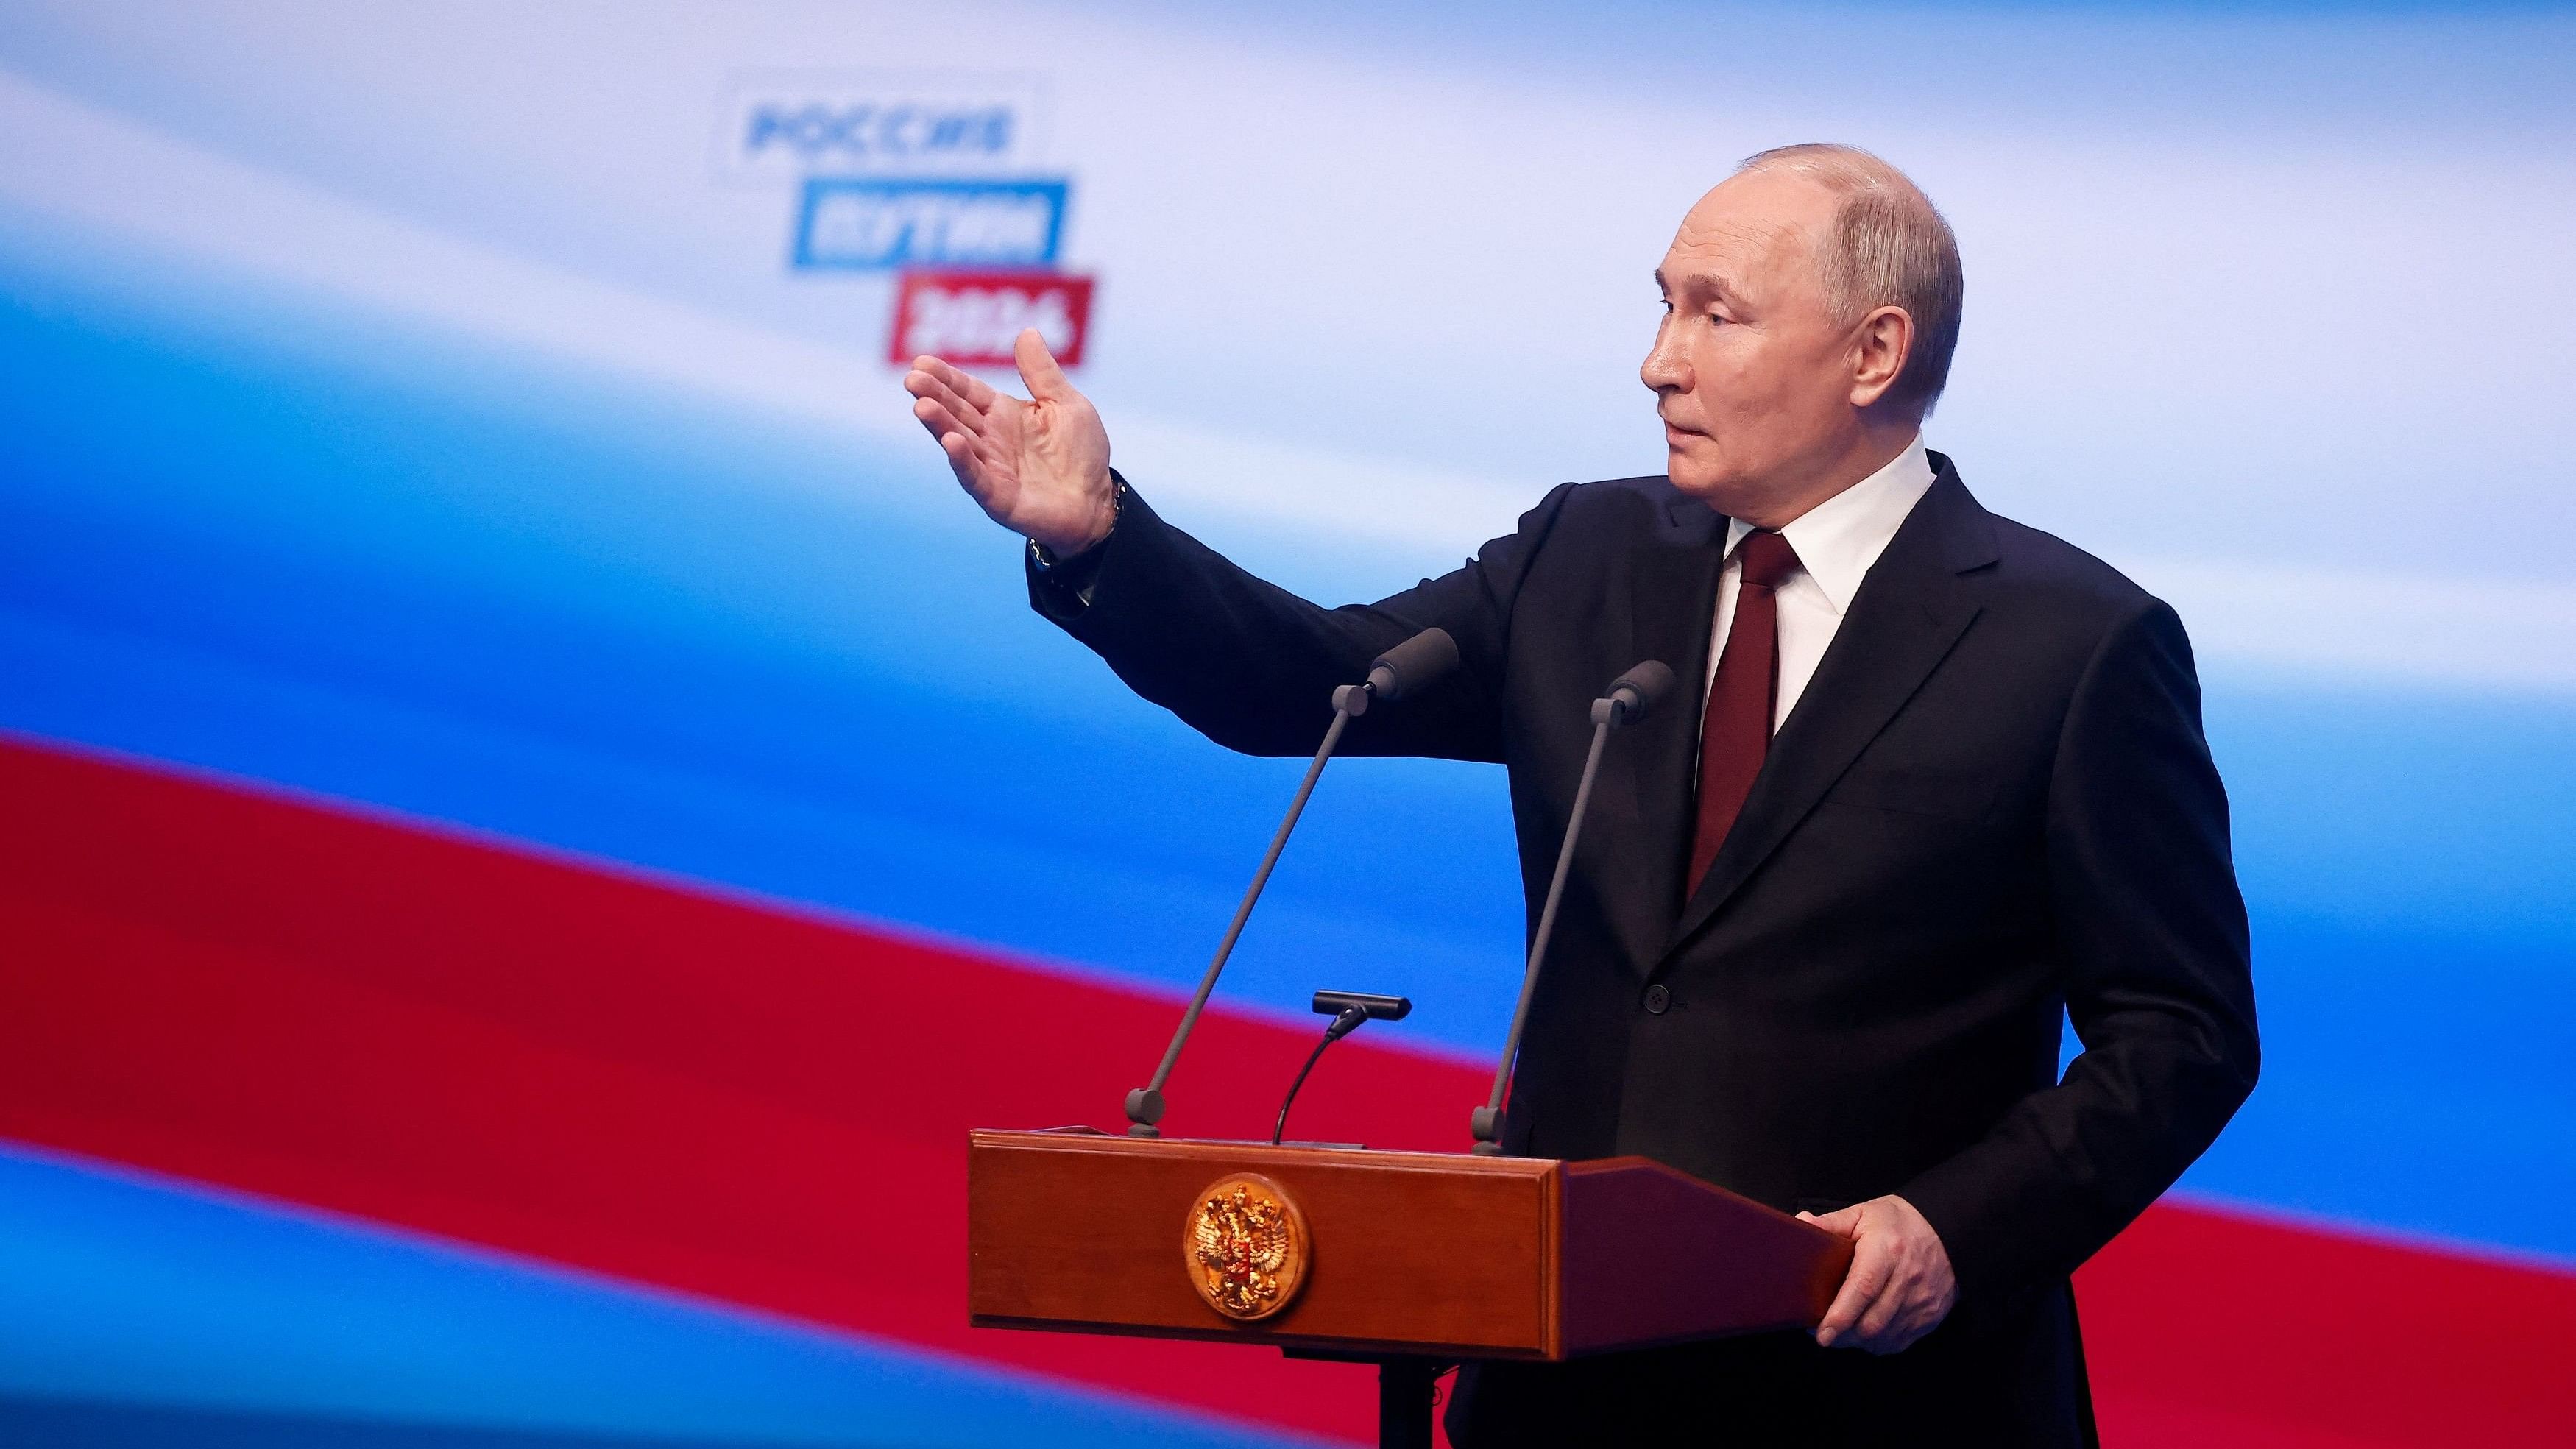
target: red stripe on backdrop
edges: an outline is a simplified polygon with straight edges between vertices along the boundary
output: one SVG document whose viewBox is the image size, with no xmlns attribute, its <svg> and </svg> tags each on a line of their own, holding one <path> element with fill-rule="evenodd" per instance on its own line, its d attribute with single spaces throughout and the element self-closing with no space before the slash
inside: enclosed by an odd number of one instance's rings
<svg viewBox="0 0 2576 1449">
<path fill-rule="evenodd" d="M 2357 1449 L 2361 1446 L 2576 1445 L 2576 1277 L 2223 1213 L 2169 1208 L 2152 1210 L 2078 1275 L 2079 1302 L 2106 1441 L 2142 1445 L 2237 1445 L 2249 1449 Z"/>
<path fill-rule="evenodd" d="M 0 743 L 0 1134 L 455 1237 L 1034 1371 L 1297 1428 L 1363 1438 L 1373 1400 L 1362 1371 L 1225 1348 L 971 1330 L 963 1324 L 963 1161 L 967 1127 L 1107 1119 L 1174 1019 L 1167 999 L 434 832 L 32 745 Z M 2259 1446 L 2542 1442 L 2576 1419 L 2563 1353 L 2576 1338 L 2576 1280 L 2167 1207 L 2113 1245 L 2079 1284 L 2109 1442 Z M 1482 1094 L 1475 1068 L 1359 1040 L 1306 1090 L 1300 1131 L 1391 1146 L 1462 1147 L 1464 1107 Z M 1176 1132 L 1243 1135 L 1259 1129 L 1312 1033 L 1219 1012 L 1174 1081 Z"/>
</svg>

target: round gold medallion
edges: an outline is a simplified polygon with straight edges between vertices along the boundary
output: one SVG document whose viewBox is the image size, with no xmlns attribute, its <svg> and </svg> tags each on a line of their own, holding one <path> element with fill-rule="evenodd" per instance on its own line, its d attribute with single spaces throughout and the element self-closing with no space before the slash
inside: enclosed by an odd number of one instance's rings
<svg viewBox="0 0 2576 1449">
<path fill-rule="evenodd" d="M 1289 1306 L 1303 1285 L 1310 1260 L 1310 1242 L 1301 1212 L 1281 1187 L 1266 1177 L 1249 1173 L 1223 1176 L 1195 1197 L 1184 1231 L 1183 1252 L 1190 1280 L 1201 1297 L 1220 1314 L 1243 1322 L 1274 1316 Z"/>
</svg>

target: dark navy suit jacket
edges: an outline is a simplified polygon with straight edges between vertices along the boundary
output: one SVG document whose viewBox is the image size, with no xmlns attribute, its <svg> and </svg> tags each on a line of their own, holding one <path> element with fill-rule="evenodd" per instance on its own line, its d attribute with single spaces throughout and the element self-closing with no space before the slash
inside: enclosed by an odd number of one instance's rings
<svg viewBox="0 0 2576 1449">
<path fill-rule="evenodd" d="M 2203 739 L 2190 645 L 2174 612 L 2104 564 L 2057 539 L 1988 513 L 1936 453 L 1937 479 L 1869 572 L 1704 881 L 1685 890 L 1698 721 L 1694 687 L 1616 740 L 1601 774 L 1505 1117 L 1508 1150 L 1566 1159 L 1639 1152 L 1784 1210 L 1827 1210 L 1891 1192 L 1909 1200 L 1939 1232 L 1962 1289 L 1952 1318 L 1910 1350 L 1881 1358 L 1780 1334 L 1553 1366 L 1471 1365 L 1450 1412 L 1459 1443 L 1583 1442 L 2076 1444 L 2092 1436 L 2069 1274 L 2156 1198 L 2212 1140 L 2253 1086 L 2258 1059 L 2245 916 L 2230 860 L 2226 798 Z M 1142 694 L 1237 751 L 1303 756 L 1319 744 L 1333 687 L 1362 676 L 1374 654 L 1429 625 L 1456 637 L 1463 667 L 1438 688 L 1354 720 L 1344 751 L 1498 761 L 1507 767 L 1532 917 L 1552 871 L 1589 738 L 1588 704 L 1628 665 L 1658 658 L 1695 686 L 1705 675 L 1727 520 L 1657 477 L 1561 486 L 1461 569 L 1374 604 L 1326 610 L 1250 576 L 1164 521 L 1133 494 L 1079 596 L 1033 570 L 1032 600 Z M 2059 1080 L 2062 1017 L 2085 1048 Z"/>
</svg>

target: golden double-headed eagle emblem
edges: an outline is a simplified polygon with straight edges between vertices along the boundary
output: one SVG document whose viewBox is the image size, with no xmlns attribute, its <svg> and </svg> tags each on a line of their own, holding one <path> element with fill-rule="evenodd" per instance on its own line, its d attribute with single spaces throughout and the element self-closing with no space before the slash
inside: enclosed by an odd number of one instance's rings
<svg viewBox="0 0 2576 1449">
<path fill-rule="evenodd" d="M 1263 1319 L 1286 1309 L 1303 1284 L 1310 1255 L 1305 1223 L 1295 1204 L 1277 1184 L 1257 1174 L 1234 1174 L 1216 1181 L 1196 1197 L 1184 1236 L 1184 1252 L 1193 1285 L 1209 1305 L 1229 1318 L 1246 1321 Z"/>
</svg>

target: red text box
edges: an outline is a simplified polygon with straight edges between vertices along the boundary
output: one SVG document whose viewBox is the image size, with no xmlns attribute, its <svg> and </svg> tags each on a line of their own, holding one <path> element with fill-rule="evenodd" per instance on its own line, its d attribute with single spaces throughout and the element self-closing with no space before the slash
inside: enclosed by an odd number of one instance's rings
<svg viewBox="0 0 2576 1449">
<path fill-rule="evenodd" d="M 1027 271 L 927 270 L 905 272 L 898 288 L 887 353 L 888 360 L 899 365 L 927 353 L 961 366 L 1010 366 L 1016 337 L 1023 329 L 1036 328 L 1059 363 L 1070 366 L 1080 363 L 1086 342 L 1094 282 L 1092 277 Z"/>
</svg>

